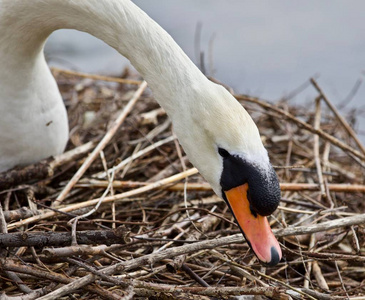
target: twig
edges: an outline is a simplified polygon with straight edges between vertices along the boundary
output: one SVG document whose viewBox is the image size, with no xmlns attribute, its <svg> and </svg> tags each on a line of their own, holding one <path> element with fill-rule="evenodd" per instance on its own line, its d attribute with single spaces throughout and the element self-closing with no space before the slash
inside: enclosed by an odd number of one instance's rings
<svg viewBox="0 0 365 300">
<path fill-rule="evenodd" d="M 53 207 L 59 206 L 63 201 L 66 197 L 69 192 L 89 167 L 92 163 L 98 156 L 100 152 L 108 143 L 117 131 L 143 92 L 147 88 L 147 84 L 144 80 L 143 82 L 118 117 L 113 123 L 106 134 L 93 151 L 88 157 L 83 164 L 75 174 L 59 195 L 53 204 Z"/>
<path fill-rule="evenodd" d="M 297 235 L 306 234 L 323 231 L 327 231 L 333 229 L 343 227 L 362 224 L 365 223 L 365 214 L 360 214 L 355 216 L 338 219 L 317 224 L 298 227 L 293 228 L 289 227 L 282 229 L 273 230 L 276 236 L 282 236 Z"/>
<path fill-rule="evenodd" d="M 324 290 L 329 291 L 329 288 L 327 283 L 324 277 L 317 261 L 314 261 L 313 264 L 313 274 L 316 279 L 317 282 L 320 287 Z"/>
<path fill-rule="evenodd" d="M 70 283 L 72 279 L 64 275 L 59 274 L 54 272 L 47 272 L 38 268 L 35 268 L 29 265 L 21 265 L 17 263 L 10 259 L 0 259 L 0 269 L 10 271 L 22 274 L 28 274 L 42 279 L 51 280 L 51 281 L 65 284 Z M 98 294 L 99 296 L 104 297 L 110 299 L 120 299 L 114 295 L 110 292 L 97 286 L 87 286 L 83 288 L 87 291 Z M 31 299 L 37 299 L 42 295 L 38 295 L 38 296 Z"/>
<path fill-rule="evenodd" d="M 319 137 L 316 133 L 314 136 L 314 146 L 313 144 L 314 150 L 314 156 L 315 162 L 318 178 L 320 188 L 321 196 L 326 198 L 326 194 L 325 190 L 321 164 L 319 154 L 320 156 L 319 149 Z M 321 113 L 320 100 L 322 98 L 316 98 L 315 100 L 315 104 L 316 108 L 315 112 L 314 129 L 319 130 L 320 128 Z"/>
<path fill-rule="evenodd" d="M 6 172 L 0 173 L 0 189 L 4 189 L 38 179 L 39 180 L 53 176 L 55 171 L 58 167 L 74 160 L 81 155 L 86 153 L 94 147 L 94 142 L 90 142 L 66 152 L 53 158 L 50 158 L 28 166 L 20 168 L 15 168 Z"/>
<path fill-rule="evenodd" d="M 342 277 L 338 266 L 337 261 L 334 261 L 334 262 L 338 275 L 339 278 L 344 292 L 345 292 L 347 299 L 349 299 L 349 295 L 348 294 L 344 283 Z"/>
<path fill-rule="evenodd" d="M 21 291 L 27 294 L 29 294 L 33 292 L 33 290 L 28 287 L 19 277 L 15 272 L 9 271 L 5 271 L 5 273 L 8 277 L 10 279 L 18 286 Z"/>
<path fill-rule="evenodd" d="M 327 184 L 328 189 L 332 192 L 363 193 L 365 192 L 365 185 L 353 184 L 345 184 L 336 183 L 332 184 Z M 280 183 L 280 187 L 282 191 L 320 191 L 319 185 L 315 183 L 287 183 L 283 182 L 285 183 Z M 107 181 L 91 179 L 86 179 L 81 181 L 74 186 L 84 188 L 106 188 L 110 182 Z M 150 185 L 151 184 L 147 182 L 129 181 L 124 181 L 114 180 L 112 185 L 114 189 L 118 189 L 133 188 Z M 212 191 L 211 186 L 207 183 L 187 183 L 187 190 L 204 191 Z M 161 187 L 161 189 L 172 191 L 184 191 L 184 183 L 177 183 L 173 185 Z"/>
<path fill-rule="evenodd" d="M 237 234 L 232 236 L 181 246 L 154 253 L 138 258 L 119 263 L 105 268 L 101 271 L 106 275 L 110 275 L 118 271 L 126 271 L 142 265 L 152 265 L 160 260 L 173 257 L 187 253 L 190 253 L 198 251 L 202 249 L 213 249 L 223 245 L 227 245 L 233 243 L 242 242 L 243 239 L 241 234 Z M 325 222 L 321 224 L 296 228 L 287 228 L 273 232 L 278 236 L 283 236 L 309 233 L 328 230 L 336 228 L 358 224 L 365 222 L 365 214 L 346 218 L 338 220 Z M 47 296 L 57 298 L 68 294 L 96 280 L 98 278 L 94 275 L 90 274 L 78 279 L 67 285 L 49 294 Z"/>
<path fill-rule="evenodd" d="M 106 172 L 102 172 L 94 175 L 93 177 L 96 178 L 105 178 L 109 173 L 109 175 L 113 173 L 113 172 L 117 172 L 121 170 L 121 169 L 132 161 L 138 158 L 159 147 L 176 139 L 176 137 L 175 136 L 171 136 L 167 138 L 159 141 L 141 150 L 129 157 L 125 159 L 116 166 L 110 169 Z"/>
<path fill-rule="evenodd" d="M 143 82 L 141 81 L 114 77 L 97 75 L 93 74 L 78 72 L 70 70 L 62 69 L 54 67 L 50 69 L 54 72 L 59 72 L 68 75 L 86 78 L 90 78 L 91 79 L 104 81 L 111 82 L 115 82 L 124 84 L 139 85 Z"/>
<path fill-rule="evenodd" d="M 123 124 L 100 154 L 101 159 L 96 159 L 68 194 L 61 206 L 56 209 L 48 207 L 62 190 L 109 129 L 111 115 L 126 104 L 138 87 L 116 84 L 103 86 L 90 80 L 86 86 L 80 78 L 61 75 L 60 89 L 68 109 L 71 141 L 69 148 L 92 141 L 93 147 L 70 159 L 48 159 L 44 178 L 39 181 L 37 171 L 25 181 L 11 184 L 8 190 L 0 189 L 0 199 L 9 229 L 20 228 L 9 234 L 0 235 L 4 247 L 0 249 L 6 258 L 17 265 L 14 269 L 0 266 L 3 276 L 0 280 L 1 298 L 15 300 L 34 300 L 76 280 L 76 286 L 63 288 L 70 298 L 96 298 L 130 300 L 134 297 L 157 297 L 167 299 L 187 298 L 191 299 L 230 298 L 247 287 L 277 287 L 275 297 L 282 299 L 344 299 L 343 285 L 350 298 L 360 298 L 364 285 L 361 267 L 365 261 L 362 250 L 365 219 L 358 213 L 364 211 L 363 197 L 365 193 L 363 168 L 365 163 L 346 150 L 342 150 L 317 132 L 324 132 L 344 141 L 350 139 L 353 150 L 361 152 L 333 113 L 321 117 L 318 108 L 291 105 L 285 99 L 274 105 L 297 119 L 292 120 L 269 106 L 245 102 L 245 106 L 260 130 L 262 139 L 282 183 L 282 201 L 277 212 L 267 218 L 283 249 L 283 259 L 277 267 L 262 267 L 242 237 L 236 224 L 227 207 L 201 176 L 193 176 L 186 185 L 181 179 L 188 173 L 181 173 L 182 161 L 188 166 L 190 161 L 171 142 L 153 150 L 157 146 L 169 139 L 171 122 L 148 93 L 143 94 Z M 70 234 L 67 221 L 92 209 L 99 202 L 101 206 L 93 215 L 78 221 L 77 246 L 70 246 Z M 195 290 L 199 285 L 181 270 L 183 263 L 214 289 L 219 296 L 199 295 L 207 291 Z M 26 295 L 4 272 L 14 272 L 33 291 Z M 109 175 L 99 181 L 95 176 L 108 173 L 108 167 L 117 166 L 124 159 L 114 182 Z M 193 228 L 183 213 L 183 198 L 187 198 L 188 208 L 197 228 Z M 81 277 L 96 275 L 94 283 L 79 289 Z M 330 290 L 318 290 L 326 287 L 324 283 L 316 284 L 313 274 L 324 278 Z M 356 121 L 359 111 L 350 111 L 348 123 Z M 118 266 L 110 275 L 103 272 L 112 265 Z M 327 198 L 320 197 L 321 186 L 325 188 Z M 341 282 L 334 266 L 336 260 L 340 270 Z M 103 199 L 103 192 L 109 187 L 111 192 Z M 65 259 L 77 255 L 77 263 Z M 320 168 L 324 180 L 318 179 L 317 172 Z M 312 131 L 307 130 L 297 120 L 304 122 Z M 313 145 L 313 135 L 317 135 L 317 144 Z M 170 263 L 175 272 L 168 272 Z M 54 170 L 50 178 L 48 169 Z M 237 289 L 224 289 L 238 285 Z M 26 205 L 28 210 L 19 210 Z M 49 164 L 58 165 L 50 169 Z M 87 232 L 96 233 L 88 237 Z M 125 224 L 112 231 L 119 224 Z M 90 289 L 100 288 L 99 292 Z"/>
<path fill-rule="evenodd" d="M 365 185 L 349 184 L 328 184 L 328 189 L 333 192 L 357 192 L 364 193 L 365 191 Z M 319 188 L 318 184 L 294 183 L 283 183 L 279 185 L 283 191 L 305 191 L 305 190 L 317 191 L 320 189 Z"/>
<path fill-rule="evenodd" d="M 29 294 L 33 292 L 19 277 L 17 274 L 11 271 L 7 270 L 5 270 L 5 273 L 9 279 L 10 279 L 18 286 L 21 291 L 27 294 Z M 5 219 L 1 203 L 0 204 L 0 234 L 7 234 L 7 228 Z M 1 253 L 4 251 L 0 251 L 0 257 L 2 257 L 4 253 Z"/>
<path fill-rule="evenodd" d="M 186 176 L 190 176 L 196 174 L 197 170 L 194 168 L 185 172 L 178 174 L 148 185 L 126 192 L 113 196 L 105 197 L 103 203 L 108 203 L 114 201 L 120 201 L 126 198 L 140 194 L 151 190 L 156 189 L 182 179 Z M 58 214 L 58 212 L 70 212 L 79 209 L 94 205 L 99 202 L 100 198 L 91 200 L 71 205 L 58 209 L 58 211 L 52 211 L 44 212 L 43 214 L 34 216 L 20 221 L 9 224 L 8 227 L 9 230 L 28 224 L 45 219 L 49 218 Z M 356 186 L 355 190 L 351 185 L 349 186 L 345 185 L 340 187 L 337 191 L 348 191 L 365 192 L 365 186 Z M 315 190 L 319 189 L 317 185 L 313 184 L 314 185 L 305 185 L 304 189 Z M 298 190 L 298 187 L 295 183 L 294 189 L 292 188 L 289 190 Z M 301 186 L 302 190 L 303 190 L 303 186 Z"/>
<path fill-rule="evenodd" d="M 351 127 L 338 111 L 336 108 L 329 100 L 313 77 L 310 80 L 312 84 L 319 93 L 327 105 L 332 111 L 338 119 L 342 125 L 348 133 L 354 140 L 364 155 L 365 155 L 365 148 L 362 144 L 354 130 Z"/>
<path fill-rule="evenodd" d="M 52 169 L 54 169 L 74 160 L 79 156 L 85 154 L 91 150 L 95 145 L 96 144 L 92 141 L 72 149 L 68 151 L 54 157 L 54 158 L 49 164 Z"/>
<path fill-rule="evenodd" d="M 58 257 L 56 258 L 65 257 L 76 256 L 87 255 L 91 255 L 106 256 L 110 257 L 111 256 L 107 255 L 106 251 L 109 247 L 106 245 L 102 245 L 101 243 L 101 245 L 93 247 L 89 245 L 80 245 L 58 248 L 53 247 L 51 248 L 43 248 L 42 252 L 45 256 L 50 257 Z"/>
<path fill-rule="evenodd" d="M 302 251 L 302 254 L 306 256 L 311 258 L 315 258 L 316 260 L 320 260 L 333 261 L 338 260 L 351 261 L 363 263 L 365 262 L 365 256 L 356 255 L 344 254 L 328 253 L 324 253 L 310 252 Z"/>
<path fill-rule="evenodd" d="M 197 283 L 204 287 L 209 287 L 209 284 L 203 279 L 199 276 L 189 267 L 185 264 L 182 264 L 181 270 L 187 273 L 191 279 L 195 280 Z"/>
<path fill-rule="evenodd" d="M 307 264 L 303 287 L 305 288 L 309 288 L 310 278 L 312 270 L 313 262 L 311 261 L 310 260 Z M 308 249 L 309 251 L 313 251 L 313 248 L 315 244 L 316 240 L 316 238 L 314 234 L 312 234 L 310 238 L 309 246 Z M 301 250 L 299 246 L 299 250 L 301 253 Z M 304 261 L 303 264 L 305 267 Z"/>
<path fill-rule="evenodd" d="M 105 198 L 106 196 L 109 192 L 111 188 L 111 185 L 113 181 L 114 177 L 114 173 L 112 173 L 111 179 L 106 189 L 102 195 L 99 200 L 93 208 L 87 212 L 81 215 L 75 217 L 68 222 L 69 226 L 71 223 L 72 227 L 72 245 L 77 245 L 76 231 L 77 221 L 83 218 L 86 218 L 96 212 Z"/>
<path fill-rule="evenodd" d="M 10 247 L 35 246 L 47 246 L 52 247 L 67 246 L 71 245 L 72 237 L 70 232 L 31 232 L 0 233 L 0 248 Z M 116 229 L 118 230 L 94 230 L 80 231 L 76 232 L 77 244 L 92 244 L 99 243 L 103 244 L 124 243 L 125 232 L 122 230 Z"/>
<path fill-rule="evenodd" d="M 144 282 L 137 282 L 135 279 L 133 282 L 135 288 L 146 288 L 150 289 L 155 292 L 176 293 L 189 293 L 200 295 L 202 296 L 217 297 L 220 299 L 223 297 L 235 296 L 244 295 L 260 295 L 268 297 L 274 299 L 282 299 L 280 291 L 278 288 L 270 287 L 255 287 L 251 288 L 243 287 L 182 287 L 170 285 L 160 284 L 156 284 Z"/>
<path fill-rule="evenodd" d="M 115 201 L 121 201 L 126 198 L 134 196 L 152 190 L 159 188 L 162 186 L 170 184 L 185 178 L 185 177 L 193 175 L 198 173 L 197 169 L 193 168 L 178 174 L 136 189 L 119 194 L 112 196 L 105 197 L 102 204 L 109 203 Z M 28 224 L 41 220 L 49 218 L 56 215 L 60 212 L 70 212 L 79 209 L 95 205 L 99 202 L 100 198 L 74 204 L 59 208 L 57 211 L 51 211 L 45 212 L 41 215 L 37 215 L 8 225 L 9 230 Z"/>
<path fill-rule="evenodd" d="M 269 110 L 271 110 L 298 124 L 298 125 L 311 132 L 317 134 L 323 138 L 329 141 L 334 145 L 340 148 L 346 152 L 348 152 L 359 158 L 363 161 L 365 161 L 365 155 L 354 149 L 348 145 L 329 134 L 319 129 L 314 129 L 312 126 L 289 113 L 270 104 L 266 102 L 258 100 L 257 98 L 241 95 L 233 95 L 236 99 L 250 102 L 255 103 Z"/>
</svg>

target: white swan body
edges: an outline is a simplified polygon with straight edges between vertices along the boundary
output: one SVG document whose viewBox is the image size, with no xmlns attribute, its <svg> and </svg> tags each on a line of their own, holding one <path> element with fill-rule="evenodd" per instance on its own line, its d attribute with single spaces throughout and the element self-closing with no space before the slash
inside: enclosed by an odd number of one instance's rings
<svg viewBox="0 0 365 300">
<path fill-rule="evenodd" d="M 210 184 L 216 193 L 228 202 L 241 228 L 243 224 L 235 207 L 228 198 L 228 190 L 235 190 L 236 186 L 247 184 L 254 200 L 249 199 L 248 214 L 266 215 L 272 213 L 278 203 L 278 182 L 270 164 L 267 152 L 262 144 L 257 127 L 242 106 L 222 86 L 214 84 L 205 77 L 167 33 L 129 0 L 35 0 L 31 1 L 17 0 L 0 0 L 0 162 L 0 172 L 18 165 L 29 164 L 63 151 L 68 138 L 67 116 L 56 84 L 45 62 L 43 51 L 43 47 L 48 36 L 54 31 L 61 28 L 69 28 L 87 32 L 104 41 L 128 58 L 148 83 L 158 101 L 172 120 L 176 134 L 191 161 Z M 247 231 L 243 230 L 257 256 L 266 263 L 276 264 L 281 256 L 280 248 L 271 233 L 265 249 L 259 249 L 252 237 L 247 237 Z M 265 208 L 266 195 L 270 198 L 274 193 L 275 203 Z M 273 257 L 272 247 L 276 249 Z"/>
</svg>

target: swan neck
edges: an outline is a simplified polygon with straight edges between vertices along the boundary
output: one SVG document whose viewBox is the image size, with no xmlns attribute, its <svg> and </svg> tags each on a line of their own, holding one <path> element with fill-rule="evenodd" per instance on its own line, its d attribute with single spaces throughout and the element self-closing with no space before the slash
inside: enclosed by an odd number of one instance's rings
<svg viewBox="0 0 365 300">
<path fill-rule="evenodd" d="M 92 0 L 84 1 L 60 0 L 33 1 L 9 0 L 4 2 L 8 7 L 2 9 L 0 3 L 0 10 L 10 12 L 6 17 L 6 22 L 16 24 L 12 31 L 7 34 L 6 40 L 14 42 L 8 47 L 7 51 L 16 57 L 15 61 L 23 64 L 36 61 L 38 56 L 43 56 L 43 47 L 47 38 L 53 31 L 63 28 L 74 29 L 88 33 L 104 41 L 130 60 L 132 64 L 140 73 L 148 83 L 160 104 L 170 114 L 179 109 L 175 102 L 173 106 L 171 101 L 182 93 L 186 94 L 187 90 L 198 83 L 207 82 L 206 78 L 198 69 L 165 30 L 164 30 L 141 10 L 129 0 L 110 0 L 106 1 Z"/>
</svg>

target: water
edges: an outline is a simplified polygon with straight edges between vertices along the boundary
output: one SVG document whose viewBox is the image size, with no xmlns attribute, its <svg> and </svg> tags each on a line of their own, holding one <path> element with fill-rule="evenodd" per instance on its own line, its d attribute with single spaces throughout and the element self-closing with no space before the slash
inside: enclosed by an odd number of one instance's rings
<svg viewBox="0 0 365 300">
<path fill-rule="evenodd" d="M 364 34 L 365 24 L 365 1 L 359 1 L 273 1 L 245 1 L 195 0 L 173 1 L 168 0 L 150 1 L 133 1 L 166 29 L 194 62 L 198 62 L 194 40 L 198 22 L 201 23 L 200 48 L 204 53 L 206 70 L 208 74 L 233 87 L 236 92 L 246 93 L 274 101 L 284 97 L 313 76 L 318 76 L 317 81 L 331 101 L 337 105 L 344 103 L 348 104 L 342 113 L 346 114 L 347 109 L 355 108 L 360 117 L 360 122 L 356 127 L 361 133 L 365 133 L 365 87 L 363 83 L 349 104 L 348 96 L 356 81 L 362 78 L 365 67 L 365 38 Z M 107 74 L 118 74 L 128 62 L 114 50 L 100 41 L 86 34 L 69 30 L 61 30 L 51 36 L 46 46 L 46 53 L 52 64 L 87 72 Z M 301 104 L 313 101 L 316 91 L 310 87 L 291 100 Z M 365 134 L 360 137 L 365 141 Z"/>
</svg>

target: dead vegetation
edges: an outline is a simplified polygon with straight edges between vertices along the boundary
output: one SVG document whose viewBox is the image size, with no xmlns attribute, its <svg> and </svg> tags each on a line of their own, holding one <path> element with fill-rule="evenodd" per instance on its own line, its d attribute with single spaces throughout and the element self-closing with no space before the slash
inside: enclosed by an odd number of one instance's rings
<svg viewBox="0 0 365 300">
<path fill-rule="evenodd" d="M 236 96 L 254 118 L 282 183 L 282 203 L 269 221 L 282 246 L 284 258 L 277 267 L 262 267 L 243 239 L 225 203 L 216 196 L 188 161 L 173 134 L 170 121 L 141 81 L 126 72 L 119 79 L 78 74 L 68 71 L 53 70 L 69 112 L 71 135 L 67 153 L 26 168 L 12 170 L 0 175 L 2 210 L 0 214 L 0 277 L 1 299 L 160 299 L 228 299 L 240 295 L 257 295 L 262 298 L 285 299 L 340 299 L 365 297 L 365 221 L 364 182 L 365 150 L 346 120 L 356 120 L 352 115 L 345 118 L 338 113 L 314 80 L 308 83 L 318 91 L 318 98 L 304 107 L 293 106 L 287 101 L 271 104 L 252 97 L 242 95 Z"/>
</svg>

